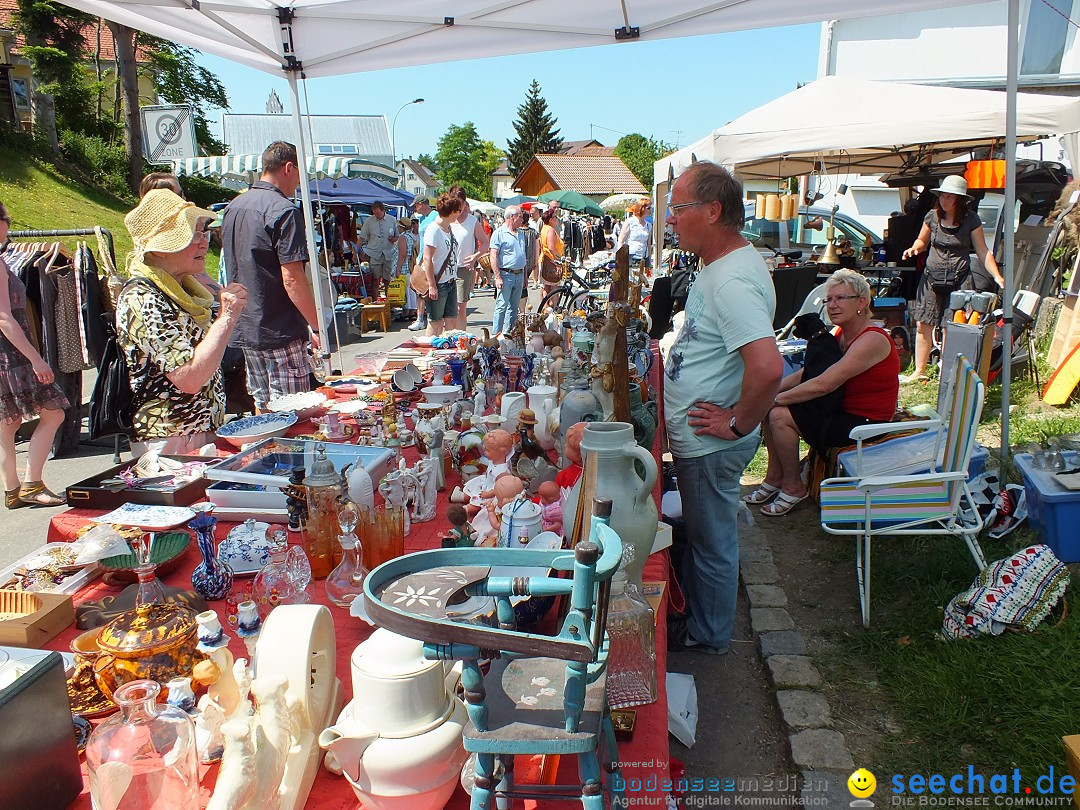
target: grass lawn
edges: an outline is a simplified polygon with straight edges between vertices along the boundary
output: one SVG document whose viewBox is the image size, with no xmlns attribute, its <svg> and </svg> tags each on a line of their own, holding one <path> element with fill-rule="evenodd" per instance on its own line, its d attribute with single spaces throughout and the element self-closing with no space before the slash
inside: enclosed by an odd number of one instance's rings
<svg viewBox="0 0 1080 810">
<path fill-rule="evenodd" d="M 1060 737 L 1080 732 L 1080 670 L 1076 658 L 1080 645 L 1080 587 L 1074 579 L 1065 602 L 1034 634 L 1016 633 L 970 641 L 944 641 L 939 635 L 944 605 L 975 578 L 975 566 L 963 543 L 942 538 L 887 537 L 874 543 L 872 574 L 872 623 L 869 630 L 823 619 L 827 653 L 819 662 L 831 692 L 859 722 L 859 706 L 865 726 L 882 730 L 870 745 L 869 761 L 858 761 L 881 778 L 881 774 L 966 774 L 969 764 L 985 776 L 1019 769 L 1026 786 L 1053 767 L 1057 777 L 1067 771 Z M 1043 406 L 1035 383 L 1023 378 L 1012 385 L 1011 445 L 1020 451 L 1029 443 L 1080 431 L 1080 410 L 1075 399 L 1062 409 Z M 989 386 L 979 437 L 992 451 L 992 469 L 1000 441 L 1000 384 Z M 1033 530 L 1025 525 L 1000 541 L 981 540 L 988 561 L 998 560 L 1039 539 Z M 824 545 L 811 552 L 821 564 L 851 567 L 853 547 L 845 543 Z M 936 382 L 902 386 L 901 404 L 931 403 L 936 397 Z M 1080 526 L 1070 530 L 1069 543 L 1080 543 Z M 1049 369 L 1040 368 L 1040 378 L 1045 384 Z M 878 710 L 889 722 L 876 723 Z"/>
</svg>

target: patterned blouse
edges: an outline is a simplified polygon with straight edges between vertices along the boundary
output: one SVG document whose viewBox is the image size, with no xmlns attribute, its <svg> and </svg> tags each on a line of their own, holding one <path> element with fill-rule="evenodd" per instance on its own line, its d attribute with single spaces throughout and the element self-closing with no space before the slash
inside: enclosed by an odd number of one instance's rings
<svg viewBox="0 0 1080 810">
<path fill-rule="evenodd" d="M 136 440 L 141 441 L 212 431 L 224 424 L 225 402 L 222 377 L 219 369 L 199 392 L 190 395 L 181 391 L 165 376 L 192 361 L 196 345 L 205 337 L 205 332 L 188 313 L 182 310 L 148 282 L 129 282 L 120 295 L 116 309 L 118 342 L 124 353 L 137 406 L 134 422 Z"/>
</svg>

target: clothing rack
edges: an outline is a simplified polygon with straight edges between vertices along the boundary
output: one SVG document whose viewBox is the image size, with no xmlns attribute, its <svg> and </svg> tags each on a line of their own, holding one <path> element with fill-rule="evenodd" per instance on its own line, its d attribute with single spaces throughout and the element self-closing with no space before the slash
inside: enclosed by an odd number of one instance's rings
<svg viewBox="0 0 1080 810">
<path fill-rule="evenodd" d="M 42 240 L 60 237 L 85 236 L 93 236 L 100 233 L 104 238 L 112 264 L 115 268 L 115 244 L 111 231 L 103 227 L 59 229 L 42 230 L 36 229 L 9 231 L 8 239 Z M 118 433 L 114 438 L 114 453 L 113 464 L 121 464 L 121 438 Z M 59 434 L 54 444 L 53 455 L 55 455 L 58 448 Z M 81 411 L 81 402 L 78 407 Z"/>
</svg>

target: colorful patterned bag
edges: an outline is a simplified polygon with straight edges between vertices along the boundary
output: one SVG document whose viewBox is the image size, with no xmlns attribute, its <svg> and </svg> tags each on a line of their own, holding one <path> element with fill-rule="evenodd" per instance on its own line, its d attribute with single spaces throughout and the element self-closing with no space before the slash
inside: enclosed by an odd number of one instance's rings
<svg viewBox="0 0 1080 810">
<path fill-rule="evenodd" d="M 1039 544 L 1024 549 L 1005 559 L 992 563 L 977 576 L 971 587 L 954 597 L 946 607 L 941 632 L 946 639 L 972 638 L 984 635 L 998 635 L 1010 629 L 1031 632 L 1044 620 L 1064 594 L 1069 583 L 1069 571 L 1048 546 Z"/>
</svg>

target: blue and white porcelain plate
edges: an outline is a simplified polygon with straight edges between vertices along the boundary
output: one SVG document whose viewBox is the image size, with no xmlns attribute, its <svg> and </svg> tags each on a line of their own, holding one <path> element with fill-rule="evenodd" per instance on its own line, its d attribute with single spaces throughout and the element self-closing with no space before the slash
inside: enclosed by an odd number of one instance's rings
<svg viewBox="0 0 1080 810">
<path fill-rule="evenodd" d="M 218 551 L 219 558 L 229 564 L 236 576 L 256 575 L 270 558 L 270 545 L 266 534 L 270 524 L 263 522 L 255 522 L 250 531 L 245 524 L 234 527 L 220 545 Z"/>
<path fill-rule="evenodd" d="M 168 529 L 185 523 L 195 517 L 195 512 L 187 507 L 137 504 L 129 503 L 91 520 L 96 523 L 112 524 L 154 530 Z"/>
<path fill-rule="evenodd" d="M 217 430 L 217 435 L 224 438 L 249 438 L 263 435 L 276 430 L 286 430 L 298 421 L 296 414 L 292 412 L 281 412 L 279 413 L 266 413 L 235 420 L 224 425 Z"/>
</svg>

